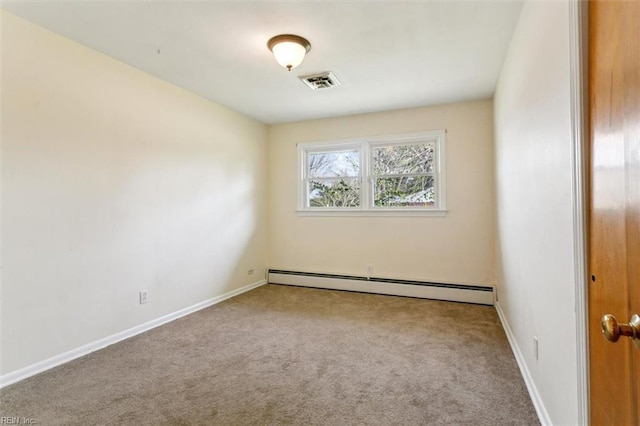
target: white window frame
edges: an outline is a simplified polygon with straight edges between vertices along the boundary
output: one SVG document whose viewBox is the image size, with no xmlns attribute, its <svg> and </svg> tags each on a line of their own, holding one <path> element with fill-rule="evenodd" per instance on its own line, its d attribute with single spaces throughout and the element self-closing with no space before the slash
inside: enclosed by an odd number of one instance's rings
<svg viewBox="0 0 640 426">
<path fill-rule="evenodd" d="M 446 129 L 421 132 L 329 141 L 298 143 L 297 147 L 298 169 L 297 214 L 303 216 L 432 216 L 441 217 L 446 216 L 446 152 L 445 148 Z M 409 144 L 424 142 L 434 143 L 435 148 L 434 174 L 435 184 L 435 206 L 431 207 L 415 206 L 377 207 L 373 205 L 373 178 L 370 172 L 370 168 L 372 161 L 372 148 L 379 146 Z M 360 206 L 337 208 L 308 206 L 307 178 L 307 163 L 308 153 L 349 149 L 357 149 L 360 153 Z"/>
</svg>

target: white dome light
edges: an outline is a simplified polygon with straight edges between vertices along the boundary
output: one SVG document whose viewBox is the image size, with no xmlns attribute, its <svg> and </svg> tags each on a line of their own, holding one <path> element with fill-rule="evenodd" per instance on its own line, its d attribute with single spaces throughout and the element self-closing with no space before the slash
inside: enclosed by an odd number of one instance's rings
<svg viewBox="0 0 640 426">
<path fill-rule="evenodd" d="M 273 37 L 267 43 L 268 48 L 272 51 L 277 62 L 282 66 L 288 69 L 289 71 L 302 63 L 306 53 L 310 51 L 311 45 L 307 40 L 299 36 L 288 34 L 284 34 Z"/>
</svg>

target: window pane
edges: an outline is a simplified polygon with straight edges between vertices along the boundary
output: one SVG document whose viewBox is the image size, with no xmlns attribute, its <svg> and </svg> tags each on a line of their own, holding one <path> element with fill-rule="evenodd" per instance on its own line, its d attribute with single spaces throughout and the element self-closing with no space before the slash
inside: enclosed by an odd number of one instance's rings
<svg viewBox="0 0 640 426">
<path fill-rule="evenodd" d="M 434 171 L 435 146 L 433 143 L 421 143 L 423 144 L 381 146 L 373 148 L 373 174 L 377 175 L 388 174 L 401 174 L 424 173 L 429 173 Z"/>
<path fill-rule="evenodd" d="M 433 207 L 435 204 L 435 199 L 434 176 L 408 176 L 406 177 L 380 178 L 374 179 L 374 206 L 379 207 Z"/>
<path fill-rule="evenodd" d="M 308 183 L 308 193 L 309 207 L 358 207 L 360 204 L 360 187 L 358 179 L 320 179 L 318 180 L 310 180 Z"/>
<path fill-rule="evenodd" d="M 314 152 L 308 153 L 308 177 L 324 177 L 359 176 L 360 172 L 360 158 L 359 151 L 355 150 L 345 150 L 343 151 L 319 152 Z"/>
</svg>

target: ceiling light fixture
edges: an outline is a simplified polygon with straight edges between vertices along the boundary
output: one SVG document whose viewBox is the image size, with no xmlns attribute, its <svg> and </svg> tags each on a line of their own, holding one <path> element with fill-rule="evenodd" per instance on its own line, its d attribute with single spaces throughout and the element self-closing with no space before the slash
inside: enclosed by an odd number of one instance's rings
<svg viewBox="0 0 640 426">
<path fill-rule="evenodd" d="M 282 34 L 273 37 L 267 42 L 267 46 L 272 53 L 279 64 L 291 71 L 291 69 L 301 64 L 305 56 L 305 54 L 309 52 L 311 48 L 309 41 L 302 37 L 290 34 Z"/>
</svg>

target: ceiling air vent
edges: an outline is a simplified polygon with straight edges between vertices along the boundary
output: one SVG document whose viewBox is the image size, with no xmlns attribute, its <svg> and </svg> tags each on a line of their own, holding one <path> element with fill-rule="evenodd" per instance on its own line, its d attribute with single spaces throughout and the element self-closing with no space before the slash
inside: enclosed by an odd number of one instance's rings
<svg viewBox="0 0 640 426">
<path fill-rule="evenodd" d="M 321 90 L 333 88 L 339 86 L 340 82 L 332 72 L 325 72 L 317 74 L 309 75 L 299 77 L 307 86 L 314 90 Z"/>
</svg>

